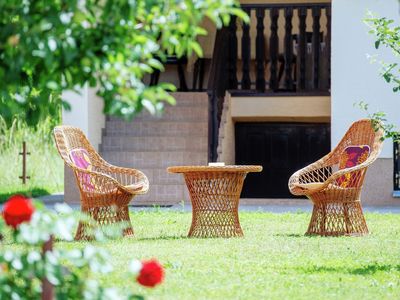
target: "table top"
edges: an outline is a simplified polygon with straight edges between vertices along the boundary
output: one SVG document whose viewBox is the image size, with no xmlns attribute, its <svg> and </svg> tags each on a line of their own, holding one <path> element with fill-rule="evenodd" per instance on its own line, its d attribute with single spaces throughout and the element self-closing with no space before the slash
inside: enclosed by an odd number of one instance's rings
<svg viewBox="0 0 400 300">
<path fill-rule="evenodd" d="M 172 166 L 167 168 L 168 173 L 177 173 L 198 172 L 261 172 L 263 168 L 262 166 L 258 165 L 227 165 L 223 166 Z"/>
</svg>

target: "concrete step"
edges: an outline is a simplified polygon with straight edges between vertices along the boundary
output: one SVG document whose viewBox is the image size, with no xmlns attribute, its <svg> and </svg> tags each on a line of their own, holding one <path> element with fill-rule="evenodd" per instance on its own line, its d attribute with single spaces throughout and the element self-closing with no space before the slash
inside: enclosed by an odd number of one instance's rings
<svg viewBox="0 0 400 300">
<path fill-rule="evenodd" d="M 194 106 L 196 107 L 188 106 L 167 106 L 163 114 L 159 116 L 155 116 L 151 115 L 148 111 L 144 111 L 138 115 L 134 117 L 133 121 L 144 121 L 142 120 L 149 121 L 157 122 L 172 121 L 206 121 L 208 118 L 208 107 L 204 107 Z M 107 122 L 121 121 L 121 118 L 109 116 L 107 118 Z"/>
<path fill-rule="evenodd" d="M 132 137 L 128 136 L 124 137 L 118 136 L 104 136 L 101 148 L 104 151 L 138 151 L 136 152 L 145 151 L 193 151 L 207 151 L 207 136 L 201 138 L 197 137 L 151 137 L 147 136 L 143 137 Z"/>
<path fill-rule="evenodd" d="M 106 122 L 106 128 L 103 132 L 103 136 L 144 136 L 148 137 L 155 136 L 177 136 L 208 137 L 208 125 L 207 120 L 190 122 L 191 121 L 184 121 L 180 122 L 176 121 L 161 121 L 157 122 L 149 121 L 142 121 L 134 120 L 131 122 L 119 120 L 115 120 Z"/>
<path fill-rule="evenodd" d="M 145 195 L 141 195 L 134 198 L 131 205 L 173 205 L 184 201 L 189 202 L 189 196 L 182 174 L 169 174 L 165 168 L 176 165 L 207 165 L 208 157 L 208 97 L 206 93 L 173 93 L 177 102 L 175 106 L 166 105 L 164 113 L 159 117 L 152 116 L 149 112 L 143 111 L 130 122 L 114 117 L 107 117 L 100 150 L 101 156 L 107 161 L 114 165 L 137 169 L 141 171 L 148 177 L 150 184 L 150 191 Z"/>
<path fill-rule="evenodd" d="M 190 151 L 185 152 L 179 151 L 159 151 L 156 150 L 151 152 L 147 151 L 146 152 L 122 151 L 105 151 L 101 152 L 101 156 L 110 163 L 116 165 L 131 168 L 135 168 L 140 170 L 145 169 L 164 169 L 170 166 L 189 165 L 203 165 L 207 164 L 207 151 Z"/>
<path fill-rule="evenodd" d="M 204 107 L 208 107 L 208 97 L 207 93 L 203 92 L 204 93 L 196 93 L 189 92 L 191 93 L 185 92 L 182 92 L 178 93 L 174 93 L 173 95 L 176 101 L 176 106 L 186 106 L 197 107 L 195 106 Z"/>
</svg>

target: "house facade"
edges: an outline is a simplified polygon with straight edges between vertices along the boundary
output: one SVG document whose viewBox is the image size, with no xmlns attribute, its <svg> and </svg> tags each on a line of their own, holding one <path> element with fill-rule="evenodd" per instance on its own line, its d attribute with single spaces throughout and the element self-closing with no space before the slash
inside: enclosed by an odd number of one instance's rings
<svg viewBox="0 0 400 300">
<path fill-rule="evenodd" d="M 400 127 L 400 103 L 398 97 L 379 75 L 379 64 L 370 62 L 369 56 L 379 55 L 379 60 L 394 61 L 394 56 L 386 49 L 374 50 L 374 37 L 368 34 L 368 27 L 363 23 L 368 9 L 380 16 L 399 20 L 399 4 L 397 0 L 269 1 L 241 1 L 243 9 L 252 17 L 249 25 L 233 19 L 229 26 L 218 31 L 208 23 L 204 24 L 210 34 L 199 39 L 204 49 L 204 57 L 169 58 L 165 73 L 155 74 L 146 79 L 149 84 L 164 81 L 173 82 L 180 90 L 174 94 L 178 105 L 167 108 L 161 119 L 144 112 L 130 122 L 102 115 L 102 101 L 96 95 L 94 89 L 84 88 L 81 94 L 68 93 L 63 96 L 72 104 L 72 111 L 63 113 L 63 122 L 83 129 L 91 142 L 104 158 L 113 164 L 140 169 L 149 177 L 151 187 L 147 195 L 138 197 L 133 204 L 144 205 L 168 205 L 190 201 L 182 178 L 178 175 L 166 173 L 166 167 L 173 165 L 201 165 L 213 161 L 221 161 L 227 164 L 261 164 L 265 168 L 262 173 L 248 175 L 242 195 L 248 203 L 261 204 L 292 197 L 287 188 L 288 178 L 293 172 L 326 154 L 337 144 L 351 123 L 366 116 L 354 103 L 361 101 L 368 103 L 371 111 L 386 111 L 389 121 Z M 368 171 L 362 197 L 365 205 L 400 205 L 400 199 L 395 197 L 393 180 L 396 176 L 392 142 L 387 140 L 380 157 Z M 72 172 L 66 168 L 65 179 L 65 198 L 68 203 L 80 202 Z"/>
</svg>

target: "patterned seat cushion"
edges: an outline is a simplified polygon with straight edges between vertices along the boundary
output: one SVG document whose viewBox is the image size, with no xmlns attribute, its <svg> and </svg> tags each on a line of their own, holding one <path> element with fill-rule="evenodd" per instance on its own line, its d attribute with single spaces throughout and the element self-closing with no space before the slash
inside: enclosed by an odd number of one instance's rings
<svg viewBox="0 0 400 300">
<path fill-rule="evenodd" d="M 81 148 L 77 148 L 70 151 L 69 154 L 71 161 L 78 167 L 82 169 L 88 170 L 92 170 L 92 164 L 88 153 L 86 149 Z M 95 189 L 95 185 L 92 181 L 90 174 L 82 174 L 78 175 L 82 185 L 84 189 L 88 191 L 92 191 Z"/>
<path fill-rule="evenodd" d="M 362 145 L 358 146 L 349 146 L 345 148 L 341 155 L 339 166 L 339 170 L 353 167 L 362 163 L 369 157 L 370 151 L 370 147 L 367 145 Z M 346 174 L 342 176 L 337 179 L 337 184 L 341 187 L 346 188 L 353 187 L 357 186 L 358 178 L 361 174 L 358 172 L 351 172 L 353 173 Z"/>
</svg>

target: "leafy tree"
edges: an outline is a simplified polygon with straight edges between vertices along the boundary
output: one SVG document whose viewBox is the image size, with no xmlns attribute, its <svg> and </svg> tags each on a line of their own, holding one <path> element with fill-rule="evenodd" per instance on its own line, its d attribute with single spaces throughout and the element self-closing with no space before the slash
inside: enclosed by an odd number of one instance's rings
<svg viewBox="0 0 400 300">
<path fill-rule="evenodd" d="M 163 66 L 161 62 L 167 54 L 190 55 L 194 52 L 201 56 L 202 50 L 196 39 L 200 35 L 206 35 L 206 30 L 200 26 L 202 21 L 206 16 L 219 27 L 229 23 L 231 14 L 244 19 L 249 18 L 239 7 L 238 0 L 51 0 L 8 0 L 0 2 L 0 113 L 9 121 L 14 115 L 27 113 L 27 117 L 33 125 L 44 115 L 53 114 L 60 102 L 68 109 L 68 104 L 60 101 L 61 92 L 67 90 L 76 90 L 86 84 L 98 88 L 98 95 L 104 99 L 105 104 L 104 113 L 130 118 L 144 108 L 154 113 L 163 109 L 163 100 L 173 104 L 174 100 L 167 92 L 176 89 L 169 84 L 147 87 L 143 82 L 143 77 L 157 69 L 162 70 Z"/>
<path fill-rule="evenodd" d="M 370 29 L 369 33 L 376 37 L 375 48 L 378 49 L 382 46 L 390 48 L 394 55 L 394 57 L 398 59 L 400 54 L 400 26 L 396 26 L 394 21 L 385 17 L 374 17 L 371 13 L 370 17 L 365 20 Z M 385 112 L 376 112 L 372 114 L 368 112 L 368 104 L 361 102 L 359 104 L 360 108 L 364 110 L 368 113 L 368 117 L 374 120 L 376 126 L 381 127 L 385 133 L 385 138 L 391 138 L 396 141 L 400 141 L 400 134 L 394 124 L 387 123 L 386 114 Z M 393 92 L 400 92 L 400 70 L 398 62 L 389 63 L 381 62 L 382 68 L 381 75 L 387 83 L 393 84 Z"/>
<path fill-rule="evenodd" d="M 378 50 L 382 45 L 391 49 L 395 57 L 399 59 L 400 51 L 400 26 L 395 25 L 394 20 L 389 19 L 385 17 L 377 18 L 372 16 L 366 20 L 370 27 L 371 28 L 370 33 L 376 36 L 375 47 Z M 382 77 L 389 83 L 393 83 L 393 92 L 400 92 L 400 69 L 397 61 L 392 63 L 382 63 Z"/>
</svg>

